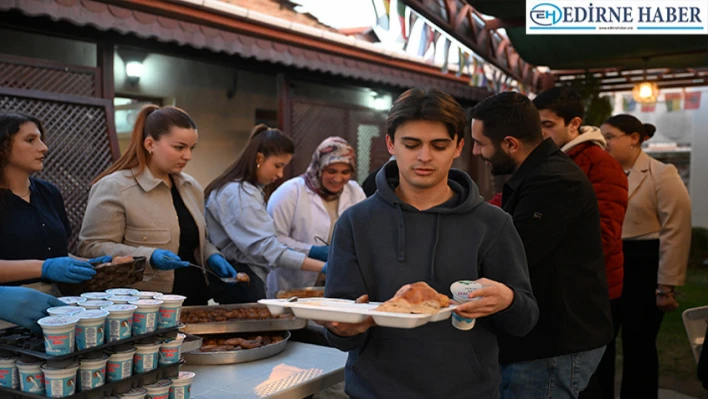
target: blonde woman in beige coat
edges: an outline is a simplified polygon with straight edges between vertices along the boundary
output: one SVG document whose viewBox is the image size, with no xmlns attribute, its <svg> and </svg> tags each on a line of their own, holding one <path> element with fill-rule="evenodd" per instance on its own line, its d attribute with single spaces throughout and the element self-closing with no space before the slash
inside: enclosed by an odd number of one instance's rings
<svg viewBox="0 0 708 399">
<path fill-rule="evenodd" d="M 608 151 L 621 164 L 628 175 L 629 189 L 629 201 L 622 232 L 624 258 L 624 276 L 619 325 L 622 331 L 623 363 L 621 398 L 639 398 L 656 399 L 658 394 L 658 361 L 656 345 L 656 338 L 665 312 L 674 310 L 679 307 L 674 294 L 674 286 L 684 285 L 691 238 L 691 207 L 689 194 L 675 167 L 652 158 L 641 149 L 641 144 L 652 137 L 657 128 L 650 124 L 643 124 L 632 115 L 624 114 L 611 117 L 600 128 L 608 144 Z"/>
<path fill-rule="evenodd" d="M 98 254 L 145 256 L 149 261 L 144 280 L 133 287 L 143 290 L 173 293 L 188 296 L 185 305 L 206 305 L 211 296 L 205 275 L 199 269 L 186 267 L 191 263 L 208 267 L 222 277 L 236 277 L 236 271 L 207 239 L 202 188 L 193 178 L 181 172 L 190 160 L 198 139 L 196 125 L 186 112 L 174 107 L 145 106 L 137 118 L 130 145 L 126 152 L 115 164 L 98 176 L 90 192 L 87 208 L 79 238 L 78 252 L 83 255 Z"/>
</svg>

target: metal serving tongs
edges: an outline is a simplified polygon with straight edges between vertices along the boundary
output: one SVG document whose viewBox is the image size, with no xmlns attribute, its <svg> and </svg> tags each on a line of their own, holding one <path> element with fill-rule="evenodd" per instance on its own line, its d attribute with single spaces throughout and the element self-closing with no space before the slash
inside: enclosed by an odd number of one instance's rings
<svg viewBox="0 0 708 399">
<path fill-rule="evenodd" d="M 188 263 L 189 267 L 193 267 L 207 272 L 213 275 L 219 279 L 223 282 L 229 284 L 235 284 L 241 282 L 250 282 L 248 275 L 244 273 L 238 273 L 238 275 L 242 275 L 246 276 L 240 279 L 237 277 L 222 277 L 217 274 L 209 269 L 192 263 Z M 166 259 L 173 259 L 166 256 L 163 257 Z"/>
</svg>

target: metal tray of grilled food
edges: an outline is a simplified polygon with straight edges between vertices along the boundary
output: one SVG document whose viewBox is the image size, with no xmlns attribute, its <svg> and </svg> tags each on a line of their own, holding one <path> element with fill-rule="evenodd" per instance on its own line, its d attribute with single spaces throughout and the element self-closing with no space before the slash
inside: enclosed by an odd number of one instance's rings
<svg viewBox="0 0 708 399">
<path fill-rule="evenodd" d="M 324 287 L 304 287 L 300 288 L 285 290 L 281 290 L 276 293 L 276 299 L 287 299 L 291 297 L 295 296 L 299 298 L 313 298 L 324 297 Z"/>
<path fill-rule="evenodd" d="M 221 365 L 243 363 L 262 359 L 274 356 L 282 352 L 286 347 L 291 334 L 287 331 L 282 332 L 283 340 L 276 343 L 270 344 L 259 348 L 235 350 L 236 351 L 210 352 L 206 352 L 196 351 L 183 354 L 186 362 L 190 365 Z"/>
<path fill-rule="evenodd" d="M 193 306 L 183 307 L 181 319 L 186 326 L 180 330 L 185 333 L 201 335 L 246 332 L 258 332 L 292 330 L 305 329 L 308 320 L 296 319 L 292 314 L 276 315 L 271 315 L 266 306 L 256 303 L 242 304 L 207 306 Z M 198 315 L 203 314 L 202 321 L 195 322 L 191 315 L 195 314 Z M 212 316 L 222 314 L 219 318 Z"/>
</svg>

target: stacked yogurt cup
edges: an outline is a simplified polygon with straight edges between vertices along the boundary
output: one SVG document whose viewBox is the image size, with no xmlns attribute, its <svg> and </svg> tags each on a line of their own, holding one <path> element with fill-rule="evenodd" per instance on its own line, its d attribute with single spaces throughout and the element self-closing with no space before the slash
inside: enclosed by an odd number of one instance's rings
<svg viewBox="0 0 708 399">
<path fill-rule="evenodd" d="M 461 304 L 474 300 L 478 300 L 482 298 L 475 298 L 471 299 L 467 296 L 472 292 L 484 287 L 481 284 L 475 281 L 467 280 L 461 280 L 452 284 L 450 287 L 454 300 Z M 452 323 L 454 327 L 460 330 L 469 330 L 475 327 L 476 319 L 463 317 L 454 312 L 452 314 Z"/>
<path fill-rule="evenodd" d="M 126 379 L 134 375 L 150 372 L 158 368 L 177 364 L 181 358 L 181 347 L 185 334 L 152 336 L 133 343 L 120 344 L 109 349 L 88 352 L 91 348 L 172 327 L 179 325 L 182 305 L 186 297 L 124 288 L 98 292 L 89 292 L 78 296 L 58 298 L 66 305 L 47 309 L 48 316 L 39 320 L 38 324 L 42 327 L 46 353 L 53 356 L 66 356 L 78 351 L 88 351 L 83 355 L 64 360 L 42 360 L 30 357 L 22 358 L 9 352 L 4 356 L 0 352 L 0 386 L 49 397 L 62 397 L 97 388 L 105 384 Z M 119 395 L 125 398 L 189 398 L 189 390 L 195 373 L 183 372 L 177 376 Z"/>
</svg>

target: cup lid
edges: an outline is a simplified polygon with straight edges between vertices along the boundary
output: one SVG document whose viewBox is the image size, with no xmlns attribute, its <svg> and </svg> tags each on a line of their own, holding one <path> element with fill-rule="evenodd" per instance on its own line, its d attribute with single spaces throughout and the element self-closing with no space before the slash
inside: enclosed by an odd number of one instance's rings
<svg viewBox="0 0 708 399">
<path fill-rule="evenodd" d="M 130 302 L 135 300 L 136 299 L 134 296 L 130 295 L 114 295 L 107 299 L 110 301 L 119 302 L 117 301 L 124 302 Z"/>
<path fill-rule="evenodd" d="M 105 310 L 99 309 L 93 309 L 89 310 L 86 310 L 82 312 L 74 315 L 80 319 L 101 319 L 106 318 L 109 314 L 109 312 Z"/>
<path fill-rule="evenodd" d="M 156 295 L 154 299 L 158 300 L 169 301 L 183 301 L 187 299 L 185 296 L 178 295 L 164 294 L 158 294 L 160 295 Z"/>
<path fill-rule="evenodd" d="M 107 306 L 113 305 L 113 302 L 105 300 L 88 300 L 86 301 L 81 303 L 82 307 L 88 307 L 99 308 Z"/>
<path fill-rule="evenodd" d="M 66 297 L 62 297 L 56 298 L 59 300 L 67 304 L 74 304 L 86 301 L 86 298 L 78 296 L 64 296 Z"/>
<path fill-rule="evenodd" d="M 192 379 L 197 375 L 193 372 L 185 371 L 180 371 L 177 379 Z"/>
<path fill-rule="evenodd" d="M 104 299 L 109 297 L 113 295 L 112 294 L 104 292 L 89 292 L 87 293 L 83 293 L 82 292 L 81 297 L 89 299 Z"/>
<path fill-rule="evenodd" d="M 72 360 L 67 360 L 69 361 L 48 362 L 41 366 L 41 369 L 46 370 L 59 370 L 70 369 L 79 367 L 79 363 Z"/>
<path fill-rule="evenodd" d="M 73 315 L 64 315 L 60 316 L 49 316 L 38 320 L 38 324 L 43 327 L 56 327 L 74 325 L 79 322 L 79 318 Z"/>
<path fill-rule="evenodd" d="M 137 306 L 128 304 L 113 304 L 115 305 L 111 305 L 103 307 L 100 309 L 105 310 L 111 312 L 122 312 L 133 311 L 137 309 Z"/>
<path fill-rule="evenodd" d="M 151 389 L 168 387 L 172 385 L 172 380 L 167 379 L 163 379 L 156 382 L 156 383 L 144 386 L 144 388 Z"/>
<path fill-rule="evenodd" d="M 79 313 L 85 310 L 84 308 L 77 306 L 58 306 L 56 307 L 52 307 L 47 309 L 47 312 L 53 315 L 70 315 L 74 314 Z"/>
<path fill-rule="evenodd" d="M 133 296 L 137 296 L 143 298 L 152 298 L 157 295 L 158 295 L 162 294 L 160 292 L 144 291 L 140 291 L 136 294 L 132 294 Z"/>
<path fill-rule="evenodd" d="M 110 289 L 106 290 L 106 292 L 115 296 L 127 296 L 136 295 L 140 291 L 136 289 L 126 288 L 116 288 L 114 289 Z"/>
<path fill-rule="evenodd" d="M 133 305 L 142 306 L 155 306 L 160 305 L 164 303 L 162 300 L 148 299 L 140 299 L 129 302 L 129 304 Z"/>
<path fill-rule="evenodd" d="M 120 394 L 120 397 L 127 397 L 147 394 L 148 391 L 146 389 L 139 387 L 131 389 L 127 392 Z"/>
</svg>

